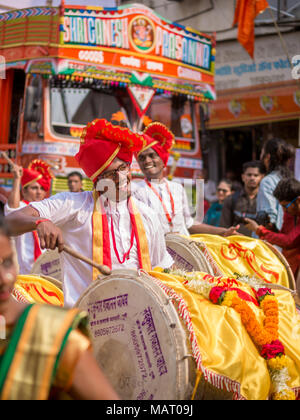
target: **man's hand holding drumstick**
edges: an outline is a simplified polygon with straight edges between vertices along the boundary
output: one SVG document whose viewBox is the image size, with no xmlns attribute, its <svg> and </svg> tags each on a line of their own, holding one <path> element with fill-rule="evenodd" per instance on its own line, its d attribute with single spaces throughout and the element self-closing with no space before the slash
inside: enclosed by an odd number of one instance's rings
<svg viewBox="0 0 300 420">
<path fill-rule="evenodd" d="M 49 220 L 41 218 L 37 210 L 30 206 L 28 206 L 9 214 L 6 218 L 7 224 L 9 229 L 10 235 L 14 236 L 35 230 L 36 230 L 39 238 L 41 248 L 54 250 L 57 247 L 59 252 L 64 251 L 75 258 L 79 259 L 96 268 L 104 275 L 108 275 L 112 272 L 106 265 L 99 265 L 83 255 L 65 245 L 61 229 Z"/>
</svg>

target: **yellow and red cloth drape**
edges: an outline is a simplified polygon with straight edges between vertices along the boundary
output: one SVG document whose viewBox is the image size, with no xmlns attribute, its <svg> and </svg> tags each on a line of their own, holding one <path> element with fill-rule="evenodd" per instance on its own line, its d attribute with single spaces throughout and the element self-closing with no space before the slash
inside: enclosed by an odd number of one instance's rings
<svg viewBox="0 0 300 420">
<path fill-rule="evenodd" d="M 178 309 L 178 312 L 188 331 L 193 354 L 198 369 L 207 381 L 217 388 L 231 392 L 236 399 L 260 400 L 268 399 L 273 392 L 267 362 L 261 355 L 242 322 L 240 314 L 232 308 L 216 305 L 188 287 L 183 277 L 153 271 L 149 273 L 157 283 L 167 294 Z M 277 299 L 279 307 L 279 339 L 283 343 L 288 360 L 288 369 L 291 380 L 288 385 L 293 389 L 298 399 L 300 394 L 300 317 L 296 309 L 294 301 L 290 293 L 284 290 L 273 290 Z M 250 287 L 224 277 L 217 280 L 234 290 L 239 289 L 243 298 L 248 296 L 247 303 L 255 314 L 257 321 L 263 325 L 264 317 L 263 311 L 254 302 L 256 296 Z M 207 273 L 198 273 L 197 274 L 202 281 L 207 277 Z"/>
<path fill-rule="evenodd" d="M 189 238 L 196 242 L 204 242 L 215 262 L 224 276 L 233 276 L 235 272 L 240 275 L 246 275 L 253 276 L 268 283 L 274 283 L 290 288 L 288 275 L 285 267 L 279 259 L 263 241 L 245 236 L 238 236 L 222 237 L 217 235 L 202 234 L 198 235 L 193 235 Z"/>
</svg>

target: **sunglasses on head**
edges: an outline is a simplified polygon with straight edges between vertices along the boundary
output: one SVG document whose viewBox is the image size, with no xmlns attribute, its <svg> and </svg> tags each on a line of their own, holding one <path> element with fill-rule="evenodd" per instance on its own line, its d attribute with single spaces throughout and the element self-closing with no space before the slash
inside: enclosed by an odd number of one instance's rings
<svg viewBox="0 0 300 420">
<path fill-rule="evenodd" d="M 282 206 L 286 209 L 288 209 L 298 198 L 298 196 L 295 198 L 287 204 Z"/>
</svg>

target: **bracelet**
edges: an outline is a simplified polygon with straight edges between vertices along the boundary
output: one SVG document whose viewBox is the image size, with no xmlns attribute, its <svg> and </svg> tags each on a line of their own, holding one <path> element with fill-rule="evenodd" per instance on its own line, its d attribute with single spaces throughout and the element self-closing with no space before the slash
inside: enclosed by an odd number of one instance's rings
<svg viewBox="0 0 300 420">
<path fill-rule="evenodd" d="M 48 222 L 51 220 L 47 219 L 40 219 L 35 221 L 35 225 L 38 226 L 40 223 L 48 221 Z"/>
</svg>

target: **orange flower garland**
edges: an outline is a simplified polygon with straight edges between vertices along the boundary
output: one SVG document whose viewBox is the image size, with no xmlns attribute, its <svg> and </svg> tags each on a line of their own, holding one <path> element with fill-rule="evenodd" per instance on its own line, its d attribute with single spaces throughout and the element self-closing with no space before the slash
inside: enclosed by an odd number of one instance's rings
<svg viewBox="0 0 300 420">
<path fill-rule="evenodd" d="M 263 325 L 260 324 L 256 318 L 255 314 L 246 301 L 241 298 L 236 290 L 231 290 L 228 286 L 224 285 L 220 286 L 199 280 L 196 273 L 193 275 L 174 272 L 175 276 L 177 273 L 186 278 L 186 285 L 210 300 L 212 303 L 233 308 L 240 314 L 242 322 L 250 336 L 258 348 L 261 356 L 266 359 L 267 364 L 273 388 L 273 393 L 272 398 L 275 400 L 295 400 L 295 393 L 287 384 L 290 379 L 288 371 L 288 359 L 285 355 L 283 345 L 279 339 L 278 326 L 279 328 L 279 311 L 277 299 L 270 289 L 260 286 L 254 287 L 257 301 L 265 316 Z M 243 278 L 246 283 L 248 279 Z M 242 282 L 242 277 L 238 278 Z"/>
</svg>

